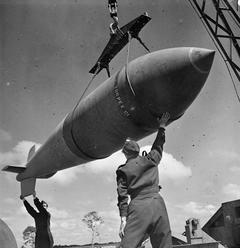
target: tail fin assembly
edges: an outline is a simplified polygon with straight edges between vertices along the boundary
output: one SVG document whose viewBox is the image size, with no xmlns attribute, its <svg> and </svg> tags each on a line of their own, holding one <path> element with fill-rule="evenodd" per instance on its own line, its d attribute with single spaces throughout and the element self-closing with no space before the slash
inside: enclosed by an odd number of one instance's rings
<svg viewBox="0 0 240 248">
<path fill-rule="evenodd" d="M 17 173 L 18 174 L 23 172 L 26 168 L 24 167 L 12 166 L 8 165 L 6 166 L 1 170 L 4 171 L 8 172 Z"/>
<path fill-rule="evenodd" d="M 36 149 L 35 145 L 33 145 L 30 149 L 28 155 L 27 161 L 30 161 L 33 156 L 34 156 Z"/>
<path fill-rule="evenodd" d="M 31 195 L 33 195 L 35 193 L 36 179 L 37 178 L 28 178 L 30 179 L 26 179 L 22 181 L 21 182 L 21 197 L 25 197 Z"/>
<path fill-rule="evenodd" d="M 21 197 L 25 197 L 31 195 L 35 193 L 36 178 L 28 178 L 30 179 L 26 179 L 22 181 L 21 182 Z M 24 172 L 26 169 L 26 167 L 14 166 L 12 166 L 8 165 L 3 168 L 2 171 L 10 172 L 19 174 L 20 173 Z M 27 161 L 30 161 L 33 156 L 34 156 L 35 152 L 35 145 L 33 145 L 29 151 Z"/>
<path fill-rule="evenodd" d="M 8 165 L 6 166 L 1 170 L 3 171 L 15 173 L 19 174 L 20 173 L 24 172 L 26 168 L 27 167 L 16 166 L 12 166 Z M 33 145 L 30 149 L 28 155 L 27 161 L 31 161 L 30 160 L 33 156 L 35 153 L 35 145 Z"/>
</svg>

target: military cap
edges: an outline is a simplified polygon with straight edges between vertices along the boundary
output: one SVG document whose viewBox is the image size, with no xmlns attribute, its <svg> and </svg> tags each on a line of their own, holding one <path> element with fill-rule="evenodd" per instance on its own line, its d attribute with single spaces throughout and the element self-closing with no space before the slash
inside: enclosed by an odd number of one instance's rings
<svg viewBox="0 0 240 248">
<path fill-rule="evenodd" d="M 138 154 L 140 150 L 140 148 L 137 142 L 132 140 L 127 139 L 125 142 L 124 146 L 123 147 L 122 152 L 128 154 Z"/>
</svg>

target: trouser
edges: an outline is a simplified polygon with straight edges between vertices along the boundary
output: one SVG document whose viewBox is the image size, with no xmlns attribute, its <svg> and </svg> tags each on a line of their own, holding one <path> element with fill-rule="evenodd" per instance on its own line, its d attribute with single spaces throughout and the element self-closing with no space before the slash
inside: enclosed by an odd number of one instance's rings
<svg viewBox="0 0 240 248">
<path fill-rule="evenodd" d="M 150 237 L 150 241 L 153 248 L 172 248 L 172 240 L 170 226 L 167 212 L 163 198 L 159 194 L 155 194 L 152 196 L 145 196 L 137 197 L 132 200 L 129 205 L 127 218 L 127 222 L 124 231 L 124 236 L 121 243 L 120 247 L 125 248 L 135 248 L 140 247 L 142 243 L 146 238 Z"/>
</svg>

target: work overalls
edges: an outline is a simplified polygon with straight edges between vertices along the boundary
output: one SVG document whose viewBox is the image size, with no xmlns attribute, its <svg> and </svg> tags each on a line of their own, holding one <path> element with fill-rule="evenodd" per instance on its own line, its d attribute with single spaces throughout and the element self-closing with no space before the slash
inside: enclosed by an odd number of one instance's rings
<svg viewBox="0 0 240 248">
<path fill-rule="evenodd" d="M 128 161 L 123 165 L 119 167 L 117 171 L 118 197 L 118 205 L 120 213 L 120 216 L 127 216 L 127 222 L 124 231 L 124 236 L 121 242 L 121 248 L 136 248 L 141 246 L 142 242 L 149 237 L 153 248 L 172 248 L 172 242 L 170 226 L 167 212 L 163 198 L 159 195 L 159 182 L 158 165 L 162 157 L 163 145 L 165 141 L 165 136 L 164 129 L 160 128 L 151 150 L 146 156 L 138 156 Z M 128 206 L 128 195 L 130 195 L 131 200 Z"/>
</svg>

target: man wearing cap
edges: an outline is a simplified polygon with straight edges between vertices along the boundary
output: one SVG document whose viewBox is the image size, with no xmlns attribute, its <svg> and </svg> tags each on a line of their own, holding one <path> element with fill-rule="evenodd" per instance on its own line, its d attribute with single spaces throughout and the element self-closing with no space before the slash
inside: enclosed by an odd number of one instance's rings
<svg viewBox="0 0 240 248">
<path fill-rule="evenodd" d="M 140 147 L 134 140 L 126 140 L 122 150 L 127 160 L 125 164 L 120 166 L 116 171 L 117 175 L 118 206 L 121 219 L 121 223 L 119 233 L 121 240 L 122 238 L 120 247 L 125 248 L 136 248 L 141 246 L 142 242 L 149 237 L 153 248 L 168 248 L 172 247 L 172 243 L 171 232 L 167 212 L 163 198 L 159 195 L 159 182 L 158 165 L 162 157 L 163 147 L 165 140 L 165 127 L 170 117 L 169 113 L 164 113 L 158 120 L 159 126 L 158 133 L 149 153 L 144 156 L 139 156 Z M 131 200 L 128 204 L 129 195 Z"/>
<path fill-rule="evenodd" d="M 38 210 L 38 211 L 35 210 L 24 197 L 21 196 L 20 199 L 23 200 L 24 205 L 28 213 L 34 218 L 36 227 L 35 246 L 35 248 L 52 248 L 54 243 L 52 234 L 50 230 L 50 220 L 51 216 L 49 212 L 47 211 L 48 205 L 44 200 L 40 202 L 38 198 L 36 197 L 36 193 L 33 194 L 34 203 Z"/>
</svg>

